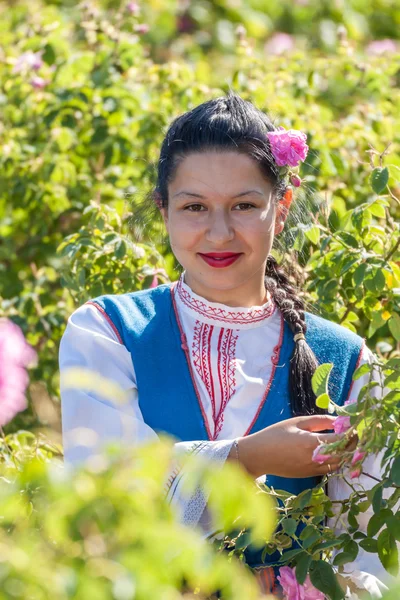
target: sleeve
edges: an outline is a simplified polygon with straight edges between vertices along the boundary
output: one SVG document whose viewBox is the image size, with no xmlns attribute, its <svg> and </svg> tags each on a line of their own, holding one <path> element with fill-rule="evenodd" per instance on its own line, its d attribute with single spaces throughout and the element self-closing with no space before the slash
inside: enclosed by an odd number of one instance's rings
<svg viewBox="0 0 400 600">
<path fill-rule="evenodd" d="M 345 577 L 357 587 L 368 591 L 373 599 L 382 598 L 384 593 L 395 581 L 384 568 L 376 554 L 368 553 L 360 547 L 356 560 L 345 565 Z M 331 500 L 343 500 L 349 497 L 352 490 L 343 477 L 330 477 L 328 483 L 328 495 Z M 381 466 L 382 454 L 367 456 L 363 464 L 363 473 L 367 473 L 378 480 L 382 479 Z M 361 389 L 369 380 L 369 372 L 352 383 L 347 401 L 357 401 Z M 359 478 L 353 480 L 352 484 L 355 488 L 369 490 L 376 484 L 375 480 L 362 473 Z M 339 534 L 347 530 L 347 517 L 345 516 L 338 521 L 337 517 L 328 520 L 328 526 L 334 529 Z M 366 533 L 369 521 L 373 514 L 371 506 L 366 512 L 357 515 L 360 531 Z M 372 362 L 373 354 L 368 348 L 364 346 L 357 366 Z M 382 386 L 375 386 L 371 392 L 378 398 L 382 398 Z M 394 490 L 390 488 L 384 490 L 384 498 L 389 498 Z M 378 381 L 380 376 L 379 371 L 374 369 L 373 378 Z M 343 471 L 345 478 L 349 480 L 349 467 Z"/>
<path fill-rule="evenodd" d="M 83 464 L 96 460 L 103 447 L 114 440 L 130 446 L 139 446 L 147 442 L 160 440 L 155 431 L 145 423 L 140 409 L 134 367 L 130 353 L 120 341 L 112 326 L 95 306 L 85 303 L 70 316 L 60 344 L 59 357 L 62 427 L 65 467 L 71 470 Z M 189 453 L 196 454 L 213 463 L 214 468 L 221 468 L 229 455 L 233 440 L 213 441 L 195 441 L 175 443 L 173 455 L 174 460 L 166 479 L 165 492 L 169 501 L 176 509 L 179 520 L 188 525 L 202 527 L 207 500 L 204 490 L 198 489 L 190 494 L 183 491 L 186 474 L 180 458 Z M 93 384 L 73 388 L 68 380 L 68 370 L 74 367 L 88 369 L 94 373 Z M 105 396 L 103 388 L 106 380 L 118 385 L 124 394 L 124 401 L 119 403 Z"/>
</svg>

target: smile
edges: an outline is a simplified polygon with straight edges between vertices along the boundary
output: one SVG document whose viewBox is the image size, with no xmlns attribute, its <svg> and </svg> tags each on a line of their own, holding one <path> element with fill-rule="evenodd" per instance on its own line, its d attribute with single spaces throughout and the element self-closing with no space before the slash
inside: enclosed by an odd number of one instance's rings
<svg viewBox="0 0 400 600">
<path fill-rule="evenodd" d="M 215 268 L 219 268 L 228 267 L 239 259 L 242 254 L 237 254 L 224 258 L 218 258 L 205 255 L 199 253 L 199 256 L 210 266 Z"/>
</svg>

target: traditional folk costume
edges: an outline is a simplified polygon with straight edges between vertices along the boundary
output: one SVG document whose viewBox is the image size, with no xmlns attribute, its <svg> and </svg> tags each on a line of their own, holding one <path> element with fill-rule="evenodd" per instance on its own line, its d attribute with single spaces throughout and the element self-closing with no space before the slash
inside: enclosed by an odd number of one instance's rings
<svg viewBox="0 0 400 600">
<path fill-rule="evenodd" d="M 202 454 L 219 469 L 227 458 L 235 438 L 254 433 L 277 422 L 291 417 L 288 380 L 289 360 L 293 350 L 293 335 L 271 298 L 263 305 L 247 308 L 230 306 L 210 301 L 194 293 L 185 281 L 184 271 L 178 282 L 128 294 L 101 296 L 81 306 L 70 318 L 60 346 L 60 360 L 63 433 L 66 463 L 73 466 L 85 460 L 94 450 L 74 443 L 73 429 L 85 427 L 94 430 L 103 444 L 114 439 L 137 445 L 157 439 L 159 433 L 165 432 L 177 437 L 176 452 Z M 341 406 L 346 399 L 356 400 L 361 387 L 366 383 L 365 376 L 352 383 L 352 375 L 358 366 L 370 360 L 371 355 L 360 337 L 342 327 L 310 314 L 306 314 L 308 342 L 319 362 L 334 362 L 330 385 L 330 395 Z M 169 476 L 167 487 L 168 498 L 177 509 L 180 518 L 185 524 L 201 527 L 208 536 L 207 499 L 201 489 L 188 498 L 182 491 L 186 471 L 178 466 Z M 66 388 L 63 384 L 63 372 L 72 366 L 86 367 L 117 383 L 127 393 L 129 401 L 120 407 L 90 392 Z M 358 558 L 346 567 L 354 579 L 367 581 L 366 587 L 379 599 L 382 586 L 374 576 L 385 580 L 385 573 L 377 557 L 360 550 Z M 276 573 L 267 563 L 276 562 L 275 554 L 261 561 L 261 553 L 249 548 L 246 557 L 248 564 L 257 571 L 261 588 L 267 592 L 277 589 Z M 266 476 L 266 484 L 298 494 L 318 483 L 316 478 L 294 479 Z M 332 478 L 327 486 L 331 499 L 347 498 L 350 490 L 341 478 Z M 379 475 L 379 462 L 371 457 L 366 468 L 370 474 Z M 362 512 L 359 516 L 360 528 L 368 523 L 370 515 Z M 369 479 L 361 483 L 368 489 L 373 481 Z"/>
</svg>

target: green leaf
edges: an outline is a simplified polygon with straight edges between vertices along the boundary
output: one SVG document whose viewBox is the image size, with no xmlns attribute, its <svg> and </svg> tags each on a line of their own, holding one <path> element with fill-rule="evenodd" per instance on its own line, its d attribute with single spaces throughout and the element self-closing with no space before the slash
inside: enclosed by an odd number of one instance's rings
<svg viewBox="0 0 400 600">
<path fill-rule="evenodd" d="M 296 578 L 299 584 L 303 585 L 307 575 L 312 561 L 312 556 L 307 553 L 303 553 L 305 554 L 300 555 L 296 562 Z"/>
<path fill-rule="evenodd" d="M 377 217 L 382 219 L 386 216 L 384 207 L 376 202 L 373 202 L 369 207 L 370 210 L 373 215 Z"/>
<path fill-rule="evenodd" d="M 390 330 L 392 334 L 397 341 L 400 341 L 400 317 L 397 313 L 393 313 L 392 317 L 389 319 L 388 324 Z"/>
<path fill-rule="evenodd" d="M 329 376 L 333 367 L 333 363 L 324 363 L 317 368 L 312 378 L 312 388 L 317 398 L 324 394 L 328 394 L 328 384 Z"/>
<path fill-rule="evenodd" d="M 359 286 L 363 284 L 365 275 L 370 267 L 367 263 L 363 262 L 356 268 L 353 274 L 353 280 L 355 285 Z"/>
<path fill-rule="evenodd" d="M 320 560 L 312 562 L 309 573 L 312 584 L 319 590 L 328 596 L 330 600 L 342 600 L 345 598 L 345 594 L 338 582 L 331 565 L 324 561 Z"/>
<path fill-rule="evenodd" d="M 357 239 L 351 234 L 345 231 L 341 231 L 337 233 L 337 235 L 346 245 L 351 247 L 354 248 L 359 248 L 359 243 Z"/>
<path fill-rule="evenodd" d="M 388 183 L 389 177 L 389 172 L 387 167 L 382 168 L 378 167 L 372 171 L 370 180 L 373 191 L 377 194 L 379 194 L 384 191 Z"/>
<path fill-rule="evenodd" d="M 395 576 L 398 574 L 399 567 L 398 560 L 398 552 L 396 542 L 394 537 L 387 528 L 380 533 L 377 541 L 378 551 L 378 555 L 384 568 L 392 575 Z"/>
<path fill-rule="evenodd" d="M 389 516 L 386 520 L 387 526 L 390 532 L 397 541 L 400 541 L 400 515 L 396 515 Z"/>
<path fill-rule="evenodd" d="M 286 518 L 282 523 L 282 527 L 285 532 L 289 535 L 293 535 L 296 531 L 297 527 L 297 522 L 295 519 L 291 518 Z"/>
<path fill-rule="evenodd" d="M 386 516 L 384 512 L 384 510 L 374 514 L 370 519 L 368 523 L 367 529 L 367 533 L 369 537 L 374 537 L 379 531 L 382 528 L 386 521 Z"/>
<path fill-rule="evenodd" d="M 315 245 L 319 244 L 320 236 L 320 232 L 319 228 L 315 225 L 313 225 L 308 227 L 308 228 L 304 230 L 306 237 Z"/>
<path fill-rule="evenodd" d="M 335 556 L 333 563 L 336 567 L 337 566 L 352 562 L 355 560 L 358 554 L 358 545 L 355 541 L 351 540 L 344 547 L 343 551 Z"/>
<path fill-rule="evenodd" d="M 329 395 L 325 393 L 326 394 L 322 394 L 316 398 L 316 406 L 322 409 L 328 409 L 330 401 Z"/>
<path fill-rule="evenodd" d="M 371 366 L 370 365 L 366 363 L 357 368 L 355 372 L 354 371 L 352 379 L 355 380 L 353 381 L 357 380 L 364 375 L 370 372 L 371 368 Z"/>
<path fill-rule="evenodd" d="M 361 548 L 367 552 L 372 553 L 377 553 L 378 551 L 378 547 L 377 542 L 378 541 L 373 538 L 367 538 L 365 539 L 360 541 L 359 544 Z"/>
<path fill-rule="evenodd" d="M 397 456 L 394 460 L 392 464 L 390 476 L 392 480 L 395 485 L 400 485 L 400 456 Z"/>
</svg>

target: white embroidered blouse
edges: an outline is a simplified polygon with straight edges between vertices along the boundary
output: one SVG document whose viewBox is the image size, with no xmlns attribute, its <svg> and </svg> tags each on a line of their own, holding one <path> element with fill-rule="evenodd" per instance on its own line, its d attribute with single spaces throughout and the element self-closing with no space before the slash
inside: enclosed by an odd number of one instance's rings
<svg viewBox="0 0 400 600">
<path fill-rule="evenodd" d="M 234 439 L 246 435 L 250 430 L 267 396 L 274 372 L 283 332 L 283 320 L 280 312 L 270 298 L 264 305 L 247 308 L 229 306 L 209 301 L 193 292 L 186 283 L 183 272 L 174 290 L 174 298 L 186 340 L 185 350 L 189 359 L 193 378 L 211 441 L 181 442 L 175 445 L 177 455 L 195 450 L 213 462 L 217 469 L 223 465 L 229 453 Z M 59 357 L 63 438 L 66 465 L 72 467 L 89 458 L 104 444 L 114 439 L 129 444 L 139 445 L 158 438 L 155 432 L 144 422 L 139 405 L 134 365 L 130 354 L 121 341 L 116 329 L 110 321 L 94 304 L 85 303 L 71 315 L 61 341 Z M 128 394 L 129 402 L 119 409 L 103 398 L 87 391 L 70 388 L 64 385 L 63 376 L 67 369 L 74 366 L 89 368 L 117 383 Z M 183 522 L 191 526 L 199 525 L 208 536 L 207 499 L 200 489 L 191 498 L 181 492 L 184 477 L 176 477 L 172 471 L 167 483 L 168 495 Z M 356 577 L 362 577 L 369 572 L 385 581 L 386 573 L 375 556 L 361 551 L 356 560 L 347 569 Z M 349 487 L 339 478 L 332 478 L 327 491 L 332 499 L 348 497 Z M 93 445 L 78 443 L 74 432 L 79 428 L 88 428 L 97 434 L 97 442 Z M 357 399 L 360 389 L 366 382 L 362 376 L 351 387 L 348 399 Z M 379 461 L 372 456 L 367 467 L 369 473 L 379 477 Z M 359 364 L 370 361 L 371 352 L 364 345 L 359 358 Z M 368 581 L 371 591 L 376 588 L 375 597 L 379 598 L 381 584 L 373 577 Z M 362 476 L 360 482 L 366 488 L 372 487 L 374 481 Z M 121 410 L 125 421 L 129 419 L 131 427 L 122 427 Z M 369 513 L 361 513 L 359 519 L 368 523 Z"/>
</svg>

